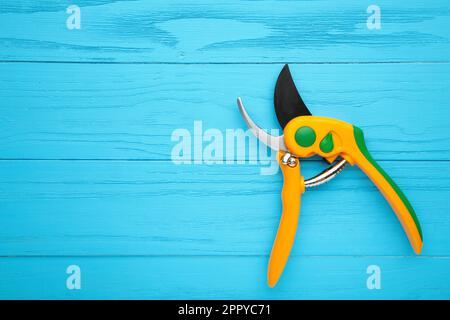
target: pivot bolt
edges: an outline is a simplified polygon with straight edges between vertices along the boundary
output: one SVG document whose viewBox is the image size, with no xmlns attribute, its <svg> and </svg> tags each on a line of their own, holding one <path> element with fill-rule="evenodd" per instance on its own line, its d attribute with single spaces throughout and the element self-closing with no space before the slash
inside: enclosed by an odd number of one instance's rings
<svg viewBox="0 0 450 320">
<path fill-rule="evenodd" d="M 298 162 L 297 158 L 296 158 L 289 153 L 285 153 L 282 158 L 281 161 L 283 165 L 287 165 L 292 168 L 296 166 Z"/>
</svg>

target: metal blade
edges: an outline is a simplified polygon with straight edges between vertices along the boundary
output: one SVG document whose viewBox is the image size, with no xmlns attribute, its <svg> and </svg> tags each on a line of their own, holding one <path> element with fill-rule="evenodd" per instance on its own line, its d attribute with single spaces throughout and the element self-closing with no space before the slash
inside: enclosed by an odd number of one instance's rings
<svg viewBox="0 0 450 320">
<path fill-rule="evenodd" d="M 276 151 L 282 150 L 287 152 L 287 149 L 284 143 L 284 135 L 278 136 L 273 136 L 269 134 L 264 130 L 256 125 L 250 117 L 247 112 L 244 106 L 240 97 L 238 97 L 237 102 L 239 110 L 247 125 L 254 135 L 260 140 L 272 149 Z"/>
<path fill-rule="evenodd" d="M 305 116 L 312 115 L 300 96 L 291 75 L 288 65 L 286 64 L 283 68 L 278 77 L 275 88 L 274 101 L 275 111 L 280 124 L 283 129 L 289 121 L 298 116 Z"/>
</svg>

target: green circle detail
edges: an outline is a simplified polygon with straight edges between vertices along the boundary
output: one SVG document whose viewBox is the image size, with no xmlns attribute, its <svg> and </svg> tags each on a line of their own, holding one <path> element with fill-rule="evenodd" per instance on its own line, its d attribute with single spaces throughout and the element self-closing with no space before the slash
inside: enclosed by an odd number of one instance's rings
<svg viewBox="0 0 450 320">
<path fill-rule="evenodd" d="M 313 145 L 316 139 L 316 135 L 314 131 L 311 127 L 305 126 L 298 128 L 295 134 L 295 139 L 298 145 L 299 145 L 303 147 L 308 147 L 312 145 Z"/>
</svg>

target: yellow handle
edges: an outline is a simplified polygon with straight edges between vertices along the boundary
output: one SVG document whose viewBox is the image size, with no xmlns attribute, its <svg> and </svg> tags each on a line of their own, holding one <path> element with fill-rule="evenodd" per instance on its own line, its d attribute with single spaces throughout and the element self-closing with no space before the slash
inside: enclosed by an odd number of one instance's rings
<svg viewBox="0 0 450 320">
<path fill-rule="evenodd" d="M 330 118 L 314 116 L 301 116 L 291 120 L 286 126 L 284 130 L 285 142 L 287 148 L 294 154 L 299 157 L 309 157 L 315 155 L 319 155 L 325 158 L 330 162 L 334 161 L 336 157 L 340 156 L 347 160 L 351 165 L 357 164 L 377 187 L 391 206 L 403 227 L 412 247 L 417 254 L 421 252 L 423 244 L 422 234 L 419 222 L 412 206 L 404 194 L 396 184 L 374 160 L 367 149 L 362 131 L 357 127 L 345 122 Z"/>
<path fill-rule="evenodd" d="M 300 174 L 300 165 L 297 160 L 297 164 L 294 168 L 281 163 L 281 159 L 285 153 L 278 152 L 277 157 L 284 179 L 281 195 L 282 199 L 282 214 L 276 237 L 272 249 L 269 261 L 268 272 L 268 286 L 274 287 L 282 273 L 289 256 L 296 234 L 300 210 L 300 201 L 301 195 L 304 191 L 304 182 L 303 178 Z"/>
<path fill-rule="evenodd" d="M 422 233 L 420 225 L 414 210 L 409 201 L 401 190 L 388 174 L 377 164 L 370 154 L 365 144 L 362 132 L 359 128 L 355 127 L 355 132 L 356 142 L 360 152 L 354 152 L 352 158 L 358 167 L 367 175 L 380 191 L 393 209 L 405 232 L 415 253 L 420 255 L 423 244 Z"/>
</svg>

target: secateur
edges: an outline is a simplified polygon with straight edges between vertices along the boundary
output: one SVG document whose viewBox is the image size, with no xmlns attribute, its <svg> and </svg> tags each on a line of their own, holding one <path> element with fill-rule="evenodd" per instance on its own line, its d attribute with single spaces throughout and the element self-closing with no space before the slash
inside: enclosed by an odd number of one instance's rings
<svg viewBox="0 0 450 320">
<path fill-rule="evenodd" d="M 403 192 L 371 156 L 366 146 L 363 133 L 361 129 L 353 125 L 336 119 L 318 116 L 312 116 L 299 94 L 292 78 L 288 65 L 285 65 L 279 75 L 275 86 L 274 101 L 275 110 L 278 121 L 283 129 L 283 135 L 279 136 L 270 135 L 254 123 L 247 112 L 241 99 L 237 99 L 238 106 L 241 114 L 248 126 L 258 139 L 277 152 L 276 157 L 282 172 L 284 179 L 281 195 L 282 201 L 282 213 L 278 229 L 269 260 L 268 271 L 268 286 L 274 287 L 282 273 L 289 256 L 296 234 L 299 216 L 301 197 L 306 188 L 317 186 L 330 180 L 343 170 L 347 164 L 356 165 L 369 177 L 386 199 L 392 208 L 401 224 L 416 254 L 420 254 L 423 244 L 421 227 L 413 208 Z M 305 180 L 301 175 L 299 158 L 309 158 L 315 155 L 323 157 L 331 166 L 313 178 Z"/>
</svg>

